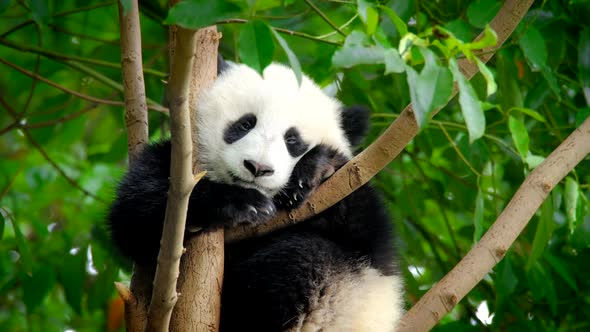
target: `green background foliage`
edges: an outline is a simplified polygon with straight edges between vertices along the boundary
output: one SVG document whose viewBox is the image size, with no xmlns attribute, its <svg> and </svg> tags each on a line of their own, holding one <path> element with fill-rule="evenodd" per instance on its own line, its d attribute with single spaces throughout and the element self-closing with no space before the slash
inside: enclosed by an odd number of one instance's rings
<svg viewBox="0 0 590 332">
<path fill-rule="evenodd" d="M 292 64 L 296 73 L 305 72 L 347 104 L 367 104 L 373 111 L 369 144 L 413 100 L 421 131 L 400 156 L 374 179 L 388 203 L 400 238 L 397 245 L 406 286 L 408 308 L 459 261 L 495 220 L 524 179 L 563 139 L 590 115 L 590 1 L 539 0 L 493 59 L 469 83 L 458 72 L 456 62 L 495 42 L 495 34 L 488 30 L 483 42 L 471 43 L 504 3 L 491 0 L 425 1 L 282 1 L 276 0 L 184 1 L 168 12 L 164 0 L 145 0 L 140 5 L 146 89 L 151 104 L 163 104 L 167 62 L 167 24 L 175 23 L 194 28 L 216 23 L 223 34 L 219 51 L 230 60 L 243 62 L 260 71 L 272 60 Z M 127 166 L 127 147 L 123 108 L 85 100 L 26 75 L 14 66 L 74 91 L 112 101 L 122 101 L 118 17 L 116 1 L 46 0 L 0 0 L 0 309 L 0 331 L 99 331 L 120 329 L 120 306 L 112 282 L 129 278 L 130 265 L 114 252 L 102 223 L 115 185 Z M 466 298 L 435 329 L 440 331 L 503 330 L 566 331 L 590 329 L 590 163 L 587 158 L 555 189 L 506 256 Z M 167 115 L 150 110 L 150 139 L 155 140 L 168 135 Z M 431 120 L 431 113 L 446 104 L 453 80 L 459 83 L 460 93 Z M 494 319 L 483 313 L 485 306 Z"/>
</svg>

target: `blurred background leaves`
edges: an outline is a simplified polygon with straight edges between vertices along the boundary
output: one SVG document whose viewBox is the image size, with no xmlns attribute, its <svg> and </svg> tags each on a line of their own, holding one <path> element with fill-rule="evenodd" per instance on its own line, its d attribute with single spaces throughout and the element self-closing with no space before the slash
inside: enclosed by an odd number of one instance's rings
<svg viewBox="0 0 590 332">
<path fill-rule="evenodd" d="M 184 1 L 168 12 L 165 0 L 145 0 L 140 3 L 146 90 L 151 105 L 163 104 L 167 66 L 167 23 L 178 23 L 192 28 L 216 23 L 223 36 L 219 51 L 229 60 L 243 62 L 260 71 L 272 60 L 287 63 L 312 77 L 346 104 L 364 104 L 372 107 L 372 130 L 366 145 L 381 133 L 412 100 L 417 107 L 421 131 L 403 153 L 373 180 L 387 200 L 400 238 L 397 245 L 406 286 L 409 307 L 461 259 L 493 222 L 531 169 L 540 163 L 570 132 L 590 115 L 590 1 L 549 0 L 535 3 L 510 39 L 471 82 L 462 81 L 453 63 L 494 42 L 492 31 L 483 43 L 471 43 L 504 3 L 490 0 L 426 1 L 282 1 L 276 0 Z M 121 329 L 121 303 L 114 292 L 113 281 L 129 279 L 130 264 L 118 257 L 110 245 L 103 221 L 114 187 L 127 166 L 127 148 L 123 108 L 79 98 L 38 80 L 39 76 L 69 90 L 113 102 L 122 102 L 118 17 L 116 1 L 46 0 L 0 0 L 0 308 L 0 331 L 113 331 Z M 510 330 L 563 331 L 590 329 L 590 163 L 587 158 L 556 188 L 500 264 L 435 328 L 441 331 Z M 153 141 L 168 135 L 167 115 L 150 110 L 150 136 Z M 446 103 L 452 80 L 460 82 L 461 93 L 430 120 L 431 112 Z M 28 75 L 9 65 L 23 67 Z"/>
</svg>

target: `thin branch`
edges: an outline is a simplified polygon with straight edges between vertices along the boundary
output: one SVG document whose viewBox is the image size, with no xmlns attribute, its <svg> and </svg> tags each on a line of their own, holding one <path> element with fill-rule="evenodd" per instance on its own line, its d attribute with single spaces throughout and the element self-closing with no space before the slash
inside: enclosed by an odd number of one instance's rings
<svg viewBox="0 0 590 332">
<path fill-rule="evenodd" d="M 404 317 L 400 325 L 400 331 L 425 331 L 430 329 L 464 297 L 504 256 L 507 251 L 555 186 L 581 161 L 590 153 L 590 118 L 588 118 L 555 150 L 536 168 L 530 173 L 501 214 L 476 246 L 472 248 L 462 260 L 439 282 L 424 295 Z"/>
<path fill-rule="evenodd" d="M 368 147 L 340 169 L 318 188 L 314 194 L 300 207 L 290 212 L 281 212 L 271 221 L 259 226 L 243 226 L 231 228 L 226 231 L 226 241 L 233 241 L 261 235 L 297 223 L 323 211 L 345 197 L 364 184 L 399 154 L 402 150 L 418 133 L 418 128 L 413 111 L 412 105 L 408 105 L 395 121 Z M 533 0 L 507 0 L 496 16 L 490 23 L 490 27 L 497 32 L 498 38 L 497 44 L 483 50 L 484 54 L 479 56 L 480 60 L 485 63 L 495 54 L 491 51 L 501 47 L 526 13 Z M 467 79 L 471 78 L 479 71 L 476 64 L 464 59 L 459 61 L 459 67 Z M 459 91 L 455 85 L 451 98 Z M 483 32 L 475 39 L 478 40 L 483 37 Z"/>
<path fill-rule="evenodd" d="M 74 187 L 79 190 L 87 196 L 92 198 L 102 203 L 107 204 L 105 200 L 88 191 L 73 179 L 67 175 L 63 169 L 53 160 L 50 157 L 41 145 L 35 140 L 27 129 L 23 127 L 22 131 L 25 136 L 28 140 L 38 151 L 51 166 L 69 183 Z M 1 95 L 0 98 L 0 103 L 8 112 L 12 116 L 14 120 L 18 119 L 19 115 L 4 99 Z"/>
<path fill-rule="evenodd" d="M 357 12 L 356 14 L 352 16 L 349 20 L 339 27 L 341 29 L 343 29 L 350 25 L 359 15 Z M 322 39 L 332 36 L 338 33 L 336 32 L 338 31 L 333 31 L 323 35 L 317 36 L 317 38 Z"/>
<path fill-rule="evenodd" d="M 21 51 L 45 56 L 52 59 L 67 60 L 77 61 L 78 62 L 91 64 L 104 67 L 116 69 L 122 69 L 121 64 L 95 59 L 64 54 L 29 45 L 21 44 L 5 39 L 0 38 L 0 44 Z M 144 74 L 149 74 L 159 78 L 166 78 L 168 74 L 152 69 L 148 68 L 143 70 Z"/>
<path fill-rule="evenodd" d="M 304 0 L 306 4 L 310 7 L 327 23 L 340 34 L 346 38 L 346 34 L 333 22 L 324 13 L 313 3 L 309 0 Z"/>
<path fill-rule="evenodd" d="M 133 0 L 126 16 L 121 2 L 118 2 L 122 76 L 125 86 L 123 90 L 126 104 L 125 113 L 125 120 L 128 137 L 129 167 L 134 167 L 139 154 L 149 139 L 149 132 L 145 88 L 142 67 L 141 32 L 138 5 L 138 0 Z M 117 289 L 125 304 L 125 318 L 127 332 L 143 332 L 146 326 L 151 286 L 150 282 L 153 278 L 153 270 L 135 264 L 129 290 L 121 284 L 116 284 Z"/>
<path fill-rule="evenodd" d="M 328 44 L 332 45 L 341 46 L 342 44 L 341 42 L 326 40 L 315 36 L 300 32 L 277 27 L 270 27 L 274 30 L 280 33 L 302 38 L 314 41 Z M 222 20 L 215 22 L 216 25 L 231 24 L 243 24 L 248 23 L 248 20 L 244 19 L 233 18 L 231 19 Z"/>
<path fill-rule="evenodd" d="M 91 10 L 109 6 L 115 4 L 115 1 L 108 1 L 92 5 L 81 7 L 74 9 L 61 12 L 54 14 L 53 17 L 61 17 L 70 15 Z M 16 31 L 29 25 L 34 23 L 34 20 L 30 19 L 18 24 L 4 33 L 0 34 L 0 38 L 4 38 Z"/>
<path fill-rule="evenodd" d="M 29 107 L 33 97 L 35 89 L 37 85 L 38 81 L 37 79 L 33 79 L 27 100 L 26 100 L 25 104 L 21 113 L 21 116 L 25 115 Z M 35 64 L 34 71 L 35 74 L 39 74 L 40 65 L 40 61 L 41 59 L 40 55 L 37 55 Z M 42 44 L 42 36 L 40 27 L 36 24 L 36 30 L 37 34 L 38 44 L 40 47 Z"/>
<path fill-rule="evenodd" d="M 87 100 L 92 102 L 114 106 L 125 106 L 124 102 L 98 98 L 74 91 L 59 84 L 49 80 L 41 76 L 35 74 L 25 69 L 2 58 L 0 58 L 0 63 L 3 63 L 12 68 L 30 77 L 35 78 L 43 82 L 67 93 L 75 96 L 79 98 Z M 148 108 L 158 111 L 166 113 L 167 109 L 161 106 L 157 105 L 149 105 Z"/>
<path fill-rule="evenodd" d="M 175 52 L 168 88 L 170 98 L 171 148 L 170 183 L 164 225 L 157 262 L 156 272 L 153 283 L 154 287 L 148 312 L 147 331 L 168 331 L 173 309 L 178 299 L 178 294 L 176 288 L 179 272 L 180 260 L 184 249 L 183 244 L 186 217 L 190 195 L 196 182 L 192 172 L 192 140 L 190 122 L 190 110 L 188 100 L 190 84 L 190 73 L 193 66 L 193 55 L 196 45 L 196 31 L 178 28 Z"/>
<path fill-rule="evenodd" d="M 439 127 L 448 141 L 451 146 L 460 158 L 475 175 L 480 179 L 481 175 L 469 162 L 457 146 L 445 128 L 442 124 L 439 124 Z"/>
</svg>

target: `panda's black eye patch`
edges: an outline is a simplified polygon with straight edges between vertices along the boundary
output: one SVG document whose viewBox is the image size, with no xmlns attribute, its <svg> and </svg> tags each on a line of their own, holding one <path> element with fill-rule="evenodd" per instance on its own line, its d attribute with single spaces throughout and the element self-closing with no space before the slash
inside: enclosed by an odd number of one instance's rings
<svg viewBox="0 0 590 332">
<path fill-rule="evenodd" d="M 284 136 L 284 140 L 289 153 L 293 157 L 297 157 L 301 155 L 306 152 L 308 148 L 308 144 L 303 141 L 299 132 L 296 128 L 292 127 L 286 131 Z"/>
<path fill-rule="evenodd" d="M 250 131 L 256 126 L 257 118 L 253 113 L 249 113 L 244 115 L 237 120 L 229 124 L 224 131 L 224 140 L 227 144 L 231 144 L 237 141 L 245 136 Z"/>
</svg>

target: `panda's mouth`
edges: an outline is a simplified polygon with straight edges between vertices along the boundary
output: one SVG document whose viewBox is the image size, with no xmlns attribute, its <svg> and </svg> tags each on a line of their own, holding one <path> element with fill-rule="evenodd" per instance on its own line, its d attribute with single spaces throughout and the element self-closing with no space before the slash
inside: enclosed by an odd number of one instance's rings
<svg viewBox="0 0 590 332">
<path fill-rule="evenodd" d="M 247 188 L 256 189 L 263 193 L 264 194 L 270 197 L 272 196 L 273 190 L 270 188 L 265 187 L 260 185 L 261 184 L 256 183 L 254 179 L 251 180 L 247 180 L 235 175 L 236 174 L 230 174 L 231 179 L 233 183 L 234 184 L 243 187 Z"/>
</svg>

